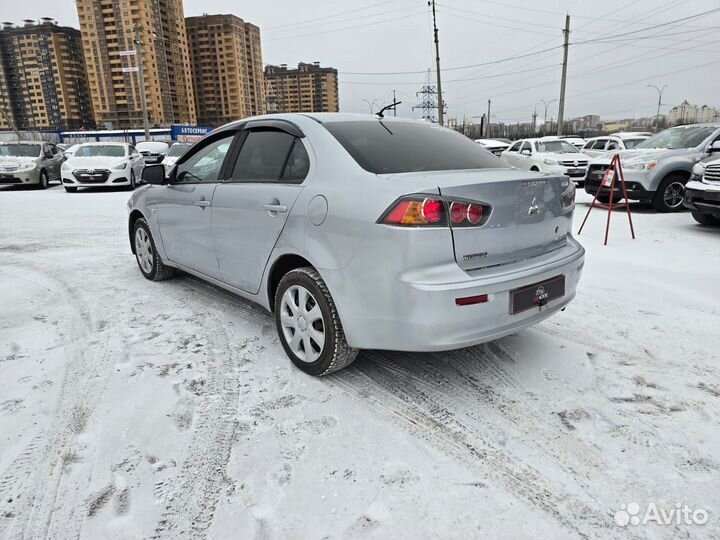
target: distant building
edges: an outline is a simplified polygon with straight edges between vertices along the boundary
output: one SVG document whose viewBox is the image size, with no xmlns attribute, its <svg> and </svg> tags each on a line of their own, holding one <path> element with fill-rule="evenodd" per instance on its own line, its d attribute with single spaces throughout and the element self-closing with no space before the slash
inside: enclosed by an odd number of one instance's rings
<svg viewBox="0 0 720 540">
<path fill-rule="evenodd" d="M 690 104 L 686 99 L 678 106 L 673 107 L 669 112 L 667 116 L 669 125 L 674 125 L 694 123 L 698 123 L 715 122 L 720 121 L 720 110 L 707 105 L 699 106 Z"/>
<path fill-rule="evenodd" d="M 296 69 L 288 69 L 286 64 L 278 66 L 269 65 L 265 67 L 265 77 L 268 113 L 297 112 L 339 112 L 338 80 L 336 68 L 320 67 L 319 61 L 311 64 L 301 62 Z"/>
<path fill-rule="evenodd" d="M 136 39 L 141 43 L 149 120 L 151 125 L 166 126 L 173 124 L 196 123 L 195 101 L 193 91 L 182 0 L 76 0 L 95 118 L 98 125 L 113 129 L 125 129 L 143 126 Z"/>
<path fill-rule="evenodd" d="M 74 28 L 59 26 L 51 19 L 43 19 L 39 24 L 29 19 L 20 28 L 5 22 L 0 32 L 0 129 L 9 129 L 12 123 L 17 130 L 51 129 L 55 130 L 93 128 L 94 122 L 84 62 L 80 32 Z"/>
<path fill-rule="evenodd" d="M 260 32 L 258 27 L 233 15 L 204 15 L 185 18 L 197 114 L 199 124 L 217 126 L 248 116 L 264 114 L 265 100 Z"/>
<path fill-rule="evenodd" d="M 599 130 L 601 125 L 600 115 L 586 115 L 584 116 L 572 119 L 569 123 L 570 124 L 568 132 L 574 133 L 582 131 L 590 131 Z"/>
</svg>

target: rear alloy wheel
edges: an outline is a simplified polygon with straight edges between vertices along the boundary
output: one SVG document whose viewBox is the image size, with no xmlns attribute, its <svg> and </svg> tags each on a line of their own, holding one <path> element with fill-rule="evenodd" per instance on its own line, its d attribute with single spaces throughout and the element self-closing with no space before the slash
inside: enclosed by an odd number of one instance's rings
<svg viewBox="0 0 720 540">
<path fill-rule="evenodd" d="M 135 220 L 133 238 L 135 255 L 140 269 L 143 275 L 148 279 L 154 281 L 161 281 L 169 278 L 174 274 L 174 269 L 165 265 L 157 252 L 153 237 L 147 222 L 142 218 Z"/>
<path fill-rule="evenodd" d="M 700 224 L 706 226 L 720 226 L 720 218 L 712 215 L 699 212 L 693 211 L 691 216 Z"/>
<path fill-rule="evenodd" d="M 294 364 L 303 371 L 311 375 L 319 376 L 326 375 L 350 365 L 357 356 L 358 350 L 349 347 L 334 303 L 324 282 L 315 269 L 308 267 L 291 270 L 281 279 L 275 296 L 274 307 L 277 329 L 283 348 Z"/>
<path fill-rule="evenodd" d="M 49 185 L 49 180 L 47 172 L 44 170 L 40 171 L 38 187 L 43 190 L 47 189 Z"/>
<path fill-rule="evenodd" d="M 670 174 L 661 183 L 652 200 L 653 207 L 660 212 L 675 212 L 683 209 L 683 201 L 685 193 L 685 187 L 686 179 L 680 175 Z"/>
</svg>

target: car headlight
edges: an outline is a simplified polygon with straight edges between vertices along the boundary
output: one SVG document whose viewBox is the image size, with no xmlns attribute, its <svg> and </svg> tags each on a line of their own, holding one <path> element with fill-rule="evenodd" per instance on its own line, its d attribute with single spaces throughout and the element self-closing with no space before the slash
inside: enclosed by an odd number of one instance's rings
<svg viewBox="0 0 720 540">
<path fill-rule="evenodd" d="M 36 163 L 30 163 L 28 164 L 19 165 L 18 172 L 29 172 L 36 169 L 38 164 Z"/>
<path fill-rule="evenodd" d="M 550 158 L 542 160 L 544 161 L 542 162 L 547 165 L 558 165 L 559 163 L 557 160 L 549 159 Z"/>
<path fill-rule="evenodd" d="M 637 170 L 650 170 L 654 169 L 657 165 L 657 161 L 651 161 L 647 162 L 642 162 L 625 164 L 621 165 L 626 169 Z"/>
<path fill-rule="evenodd" d="M 698 162 L 693 166 L 692 171 L 692 175 L 698 178 L 702 177 L 704 175 L 705 169 L 706 167 L 704 163 L 700 162 Z"/>
<path fill-rule="evenodd" d="M 127 162 L 124 162 L 120 164 L 113 167 L 111 168 L 114 170 L 121 170 L 126 169 L 128 164 Z"/>
</svg>

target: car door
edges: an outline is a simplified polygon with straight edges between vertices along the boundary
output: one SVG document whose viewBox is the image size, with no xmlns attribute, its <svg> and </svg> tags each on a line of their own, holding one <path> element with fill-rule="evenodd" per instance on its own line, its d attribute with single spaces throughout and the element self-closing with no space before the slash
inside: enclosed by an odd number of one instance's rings
<svg viewBox="0 0 720 540">
<path fill-rule="evenodd" d="M 270 126 L 256 126 L 247 129 L 241 145 L 235 154 L 232 170 L 227 179 L 217 187 L 213 200 L 213 236 L 222 280 L 232 286 L 253 294 L 258 292 L 268 258 L 279 237 L 310 170 L 309 152 L 303 134 L 290 124 L 285 128 L 276 121 Z"/>
<path fill-rule="evenodd" d="M 56 179 L 60 179 L 60 171 L 63 160 L 64 162 L 64 157 L 61 151 L 57 147 L 56 145 L 50 143 L 47 145 L 51 153 L 52 157 L 50 158 L 48 168 L 50 177 Z"/>
<path fill-rule="evenodd" d="M 142 171 L 144 167 L 144 160 L 140 154 L 133 145 L 129 145 L 128 148 L 130 157 L 131 167 L 135 174 L 136 179 L 140 179 L 142 176 Z"/>
<path fill-rule="evenodd" d="M 510 146 L 507 151 L 503 153 L 502 157 L 506 162 L 509 166 L 518 167 L 518 161 L 517 157 L 519 152 L 522 141 L 517 141 Z"/>
<path fill-rule="evenodd" d="M 518 154 L 516 158 L 518 162 L 518 167 L 522 169 L 529 170 L 531 166 L 532 156 L 532 147 L 529 141 L 525 141 L 521 146 Z"/>
<path fill-rule="evenodd" d="M 212 228 L 212 201 L 228 152 L 237 131 L 219 133 L 193 148 L 192 152 L 185 156 L 156 200 L 157 218 L 162 244 L 169 261 L 211 277 L 219 278 L 218 264 L 213 245 Z"/>
</svg>

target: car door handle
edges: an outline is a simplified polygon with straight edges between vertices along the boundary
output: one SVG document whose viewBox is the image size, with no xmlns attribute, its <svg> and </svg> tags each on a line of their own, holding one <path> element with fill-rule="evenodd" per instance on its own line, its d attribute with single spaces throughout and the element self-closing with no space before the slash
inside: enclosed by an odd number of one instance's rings
<svg viewBox="0 0 720 540">
<path fill-rule="evenodd" d="M 280 213 L 286 213 L 288 209 L 287 210 L 287 206 L 278 204 L 266 204 L 262 207 L 269 212 Z"/>
<path fill-rule="evenodd" d="M 206 200 L 199 200 L 201 201 L 196 201 L 195 200 L 194 205 L 201 207 L 209 207 L 211 204 L 211 202 Z"/>
</svg>

